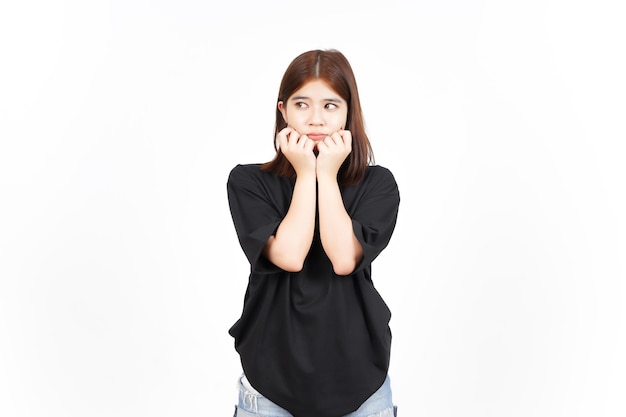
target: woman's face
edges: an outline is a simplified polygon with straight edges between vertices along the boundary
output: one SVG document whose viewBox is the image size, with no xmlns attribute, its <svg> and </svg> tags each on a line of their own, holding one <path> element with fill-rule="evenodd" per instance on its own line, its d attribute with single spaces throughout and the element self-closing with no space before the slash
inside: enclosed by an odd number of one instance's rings
<svg viewBox="0 0 626 417">
<path fill-rule="evenodd" d="M 290 96 L 286 102 L 278 101 L 278 107 L 281 112 L 286 123 L 300 134 L 305 135 L 310 139 L 317 141 L 322 140 L 333 133 L 344 129 L 347 119 L 348 105 L 341 97 L 322 80 L 313 80 L 308 82 Z"/>
</svg>

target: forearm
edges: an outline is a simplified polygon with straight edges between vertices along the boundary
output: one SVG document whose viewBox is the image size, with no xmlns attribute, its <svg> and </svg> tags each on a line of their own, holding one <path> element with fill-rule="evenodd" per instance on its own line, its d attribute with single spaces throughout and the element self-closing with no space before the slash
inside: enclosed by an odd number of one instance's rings
<svg viewBox="0 0 626 417">
<path fill-rule="evenodd" d="M 333 266 L 335 273 L 339 275 L 347 275 L 354 271 L 363 254 L 362 248 L 353 231 L 352 220 L 345 209 L 336 176 L 327 176 L 318 176 L 318 195 L 320 236 L 323 247 Z"/>
<path fill-rule="evenodd" d="M 296 272 L 302 269 L 303 264 L 311 246 L 314 232 L 315 222 L 316 196 L 316 183 L 315 174 L 297 177 L 289 210 L 279 226 L 274 236 L 270 237 L 264 249 L 264 255 L 273 263 L 282 269 L 292 272 Z"/>
</svg>

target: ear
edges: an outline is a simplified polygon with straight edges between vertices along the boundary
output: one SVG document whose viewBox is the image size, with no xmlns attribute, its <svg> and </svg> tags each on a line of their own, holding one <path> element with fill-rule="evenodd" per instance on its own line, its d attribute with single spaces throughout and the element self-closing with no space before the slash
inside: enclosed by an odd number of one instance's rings
<svg viewBox="0 0 626 417">
<path fill-rule="evenodd" d="M 278 109 L 281 113 L 285 122 L 286 123 L 288 124 L 286 113 L 286 110 L 284 106 L 283 101 L 279 101 L 277 105 L 278 107 Z"/>
</svg>

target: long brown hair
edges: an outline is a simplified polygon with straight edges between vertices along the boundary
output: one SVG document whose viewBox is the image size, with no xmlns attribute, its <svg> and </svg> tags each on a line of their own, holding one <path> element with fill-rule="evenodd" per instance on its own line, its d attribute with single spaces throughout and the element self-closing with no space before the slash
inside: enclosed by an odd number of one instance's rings
<svg viewBox="0 0 626 417">
<path fill-rule="evenodd" d="M 277 103 L 281 101 L 286 102 L 290 96 L 308 82 L 314 80 L 321 80 L 327 83 L 348 105 L 348 111 L 345 129 L 350 131 L 352 136 L 352 150 L 340 168 L 338 174 L 338 182 L 343 185 L 354 185 L 361 181 L 368 165 L 374 163 L 373 151 L 365 130 L 361 106 L 355 77 L 350 64 L 342 53 L 333 49 L 328 50 L 312 50 L 301 54 L 294 59 L 287 68 L 280 85 Z M 269 162 L 263 164 L 260 169 L 284 176 L 295 177 L 295 171 L 290 163 L 280 150 L 276 141 L 277 134 L 287 126 L 280 111 L 277 106 L 274 139 L 275 157 Z"/>
</svg>

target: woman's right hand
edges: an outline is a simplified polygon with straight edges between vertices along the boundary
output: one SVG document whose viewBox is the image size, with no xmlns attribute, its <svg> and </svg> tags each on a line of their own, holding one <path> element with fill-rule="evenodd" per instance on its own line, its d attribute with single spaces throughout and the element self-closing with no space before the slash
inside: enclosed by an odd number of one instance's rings
<svg viewBox="0 0 626 417">
<path fill-rule="evenodd" d="M 316 157 L 313 151 L 316 142 L 307 138 L 306 135 L 301 135 L 294 129 L 290 127 L 286 127 L 278 133 L 277 138 L 279 148 L 291 164 L 296 172 L 296 176 L 300 176 L 309 173 L 315 175 L 316 167 Z"/>
</svg>

